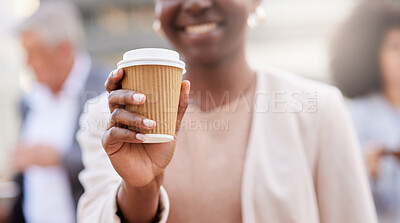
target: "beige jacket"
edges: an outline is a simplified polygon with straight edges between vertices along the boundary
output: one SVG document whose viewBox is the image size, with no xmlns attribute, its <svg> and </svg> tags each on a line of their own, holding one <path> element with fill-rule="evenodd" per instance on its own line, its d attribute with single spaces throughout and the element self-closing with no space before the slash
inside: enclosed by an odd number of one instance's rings
<svg viewBox="0 0 400 223">
<path fill-rule="evenodd" d="M 302 78 L 277 70 L 269 69 L 258 73 L 253 118 L 249 143 L 243 174 L 242 191 L 242 214 L 244 223 L 369 223 L 377 223 L 376 216 L 358 143 L 340 92 L 335 88 Z M 86 111 L 81 118 L 81 129 L 77 135 L 83 151 L 84 170 L 79 177 L 86 190 L 80 201 L 78 209 L 78 221 L 84 223 L 98 222 L 111 223 L 120 221 L 117 215 L 116 194 L 122 180 L 114 170 L 101 145 L 101 138 L 106 128 L 109 116 L 107 94 L 103 94 L 97 98 L 88 102 Z M 167 192 L 161 187 L 162 223 L 168 220 L 169 205 Z"/>
</svg>

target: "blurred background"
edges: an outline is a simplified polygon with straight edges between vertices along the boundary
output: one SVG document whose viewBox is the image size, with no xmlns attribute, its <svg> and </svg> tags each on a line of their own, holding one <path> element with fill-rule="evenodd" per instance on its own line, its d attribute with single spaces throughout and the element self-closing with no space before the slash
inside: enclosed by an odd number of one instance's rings
<svg viewBox="0 0 400 223">
<path fill-rule="evenodd" d="M 309 78 L 332 84 L 330 68 L 330 49 L 332 38 L 340 25 L 347 19 L 353 10 L 362 0 L 263 0 L 262 5 L 266 14 L 265 22 L 258 28 L 250 29 L 247 48 L 248 60 L 252 67 L 259 68 L 269 66 L 278 67 Z M 31 69 L 26 66 L 26 56 L 20 40 L 15 31 L 17 26 L 25 19 L 34 14 L 43 2 L 39 0 L 0 0 L 0 124 L 0 198 L 15 197 L 15 189 L 7 182 L 14 176 L 9 166 L 11 149 L 16 145 L 21 126 L 19 103 L 24 93 L 31 89 L 34 79 Z M 152 28 L 155 17 L 154 12 L 154 0 L 70 0 L 78 6 L 83 19 L 87 42 L 86 47 L 93 59 L 113 67 L 122 59 L 122 54 L 131 49 L 145 47 L 160 47 L 171 48 L 166 40 L 156 35 Z M 0 210 L 2 204 L 0 199 Z"/>
</svg>

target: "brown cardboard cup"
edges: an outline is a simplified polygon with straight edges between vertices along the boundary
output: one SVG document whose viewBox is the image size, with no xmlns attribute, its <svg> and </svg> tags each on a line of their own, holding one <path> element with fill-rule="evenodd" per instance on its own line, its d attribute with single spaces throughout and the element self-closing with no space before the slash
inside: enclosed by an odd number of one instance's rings
<svg viewBox="0 0 400 223">
<path fill-rule="evenodd" d="M 129 51 L 124 54 L 124 59 L 118 64 L 118 68 L 124 69 L 124 77 L 122 81 L 122 88 L 136 91 L 146 95 L 146 101 L 143 105 L 137 106 L 126 106 L 127 109 L 136 113 L 144 116 L 156 122 L 156 126 L 152 131 L 147 131 L 134 127 L 130 130 L 146 134 L 146 141 L 143 143 L 159 143 L 168 142 L 173 140 L 176 132 L 176 123 L 180 94 L 182 76 L 185 71 L 185 64 L 179 60 L 179 54 L 174 51 L 163 49 L 148 48 Z"/>
</svg>

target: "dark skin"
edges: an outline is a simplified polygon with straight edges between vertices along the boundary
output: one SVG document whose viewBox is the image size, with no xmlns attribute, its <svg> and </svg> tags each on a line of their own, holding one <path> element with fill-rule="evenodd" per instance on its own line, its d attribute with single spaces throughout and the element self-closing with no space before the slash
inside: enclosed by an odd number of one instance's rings
<svg viewBox="0 0 400 223">
<path fill-rule="evenodd" d="M 260 1 L 238 0 L 177 1 L 158 0 L 156 8 L 160 9 L 158 12 L 164 33 L 177 50 L 184 56 L 187 67 L 187 71 L 186 78 L 194 83 L 192 87 L 192 99 L 195 105 L 205 110 L 206 106 L 205 101 L 195 100 L 205 95 L 197 95 L 209 91 L 217 102 L 222 100 L 224 93 L 228 91 L 231 99 L 236 98 L 238 92 L 248 86 L 252 80 L 253 74 L 247 63 L 245 56 L 245 46 L 247 23 L 247 19 L 249 15 L 258 5 Z M 215 22 L 219 24 L 221 28 L 219 31 L 213 33 L 211 38 L 201 36 L 196 38 L 182 31 L 183 27 L 195 24 L 207 23 L 208 22 Z"/>
<path fill-rule="evenodd" d="M 208 106 L 199 96 L 210 93 L 215 101 L 219 102 L 223 99 L 224 93 L 229 92 L 230 100 L 234 100 L 239 93 L 245 91 L 252 83 L 255 77 L 254 73 L 248 66 L 245 56 L 245 39 L 247 26 L 246 22 L 249 15 L 260 2 L 255 0 L 159 0 L 156 3 L 156 10 L 166 36 L 173 45 L 185 58 L 187 72 L 185 76 L 186 80 L 182 82 L 176 133 L 178 132 L 181 121 L 188 105 L 190 85 L 192 81 L 191 96 L 195 105 L 203 110 Z M 160 144 L 142 144 L 145 136 L 121 127 L 122 125 L 135 126 L 144 129 L 152 129 L 156 124 L 152 126 L 146 126 L 147 118 L 121 108 L 127 104 L 142 105 L 146 100 L 145 96 L 140 96 L 141 100 L 135 102 L 135 94 L 142 95 L 138 92 L 121 89 L 120 82 L 124 74 L 122 69 L 110 74 L 105 86 L 110 93 L 109 104 L 111 113 L 110 124 L 102 140 L 103 145 L 115 169 L 123 180 L 117 198 L 119 214 L 123 222 L 152 222 L 156 215 L 159 202 L 160 187 L 163 181 L 165 169 L 171 161 L 175 150 L 176 142 Z M 186 27 L 210 22 L 218 24 L 218 28 L 210 32 L 198 34 L 184 32 Z"/>
</svg>

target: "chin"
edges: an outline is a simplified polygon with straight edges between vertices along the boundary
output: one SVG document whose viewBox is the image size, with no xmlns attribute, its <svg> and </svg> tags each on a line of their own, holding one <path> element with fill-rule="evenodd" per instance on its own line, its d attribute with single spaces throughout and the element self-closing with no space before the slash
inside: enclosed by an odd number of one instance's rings
<svg viewBox="0 0 400 223">
<path fill-rule="evenodd" d="M 188 64 L 200 66 L 212 66 L 218 64 L 224 57 L 225 56 L 220 53 L 224 51 L 224 50 L 218 48 L 208 47 L 202 48 L 192 47 L 188 47 L 185 49 L 189 49 L 191 50 L 184 52 L 183 50 L 185 58 Z"/>
</svg>

